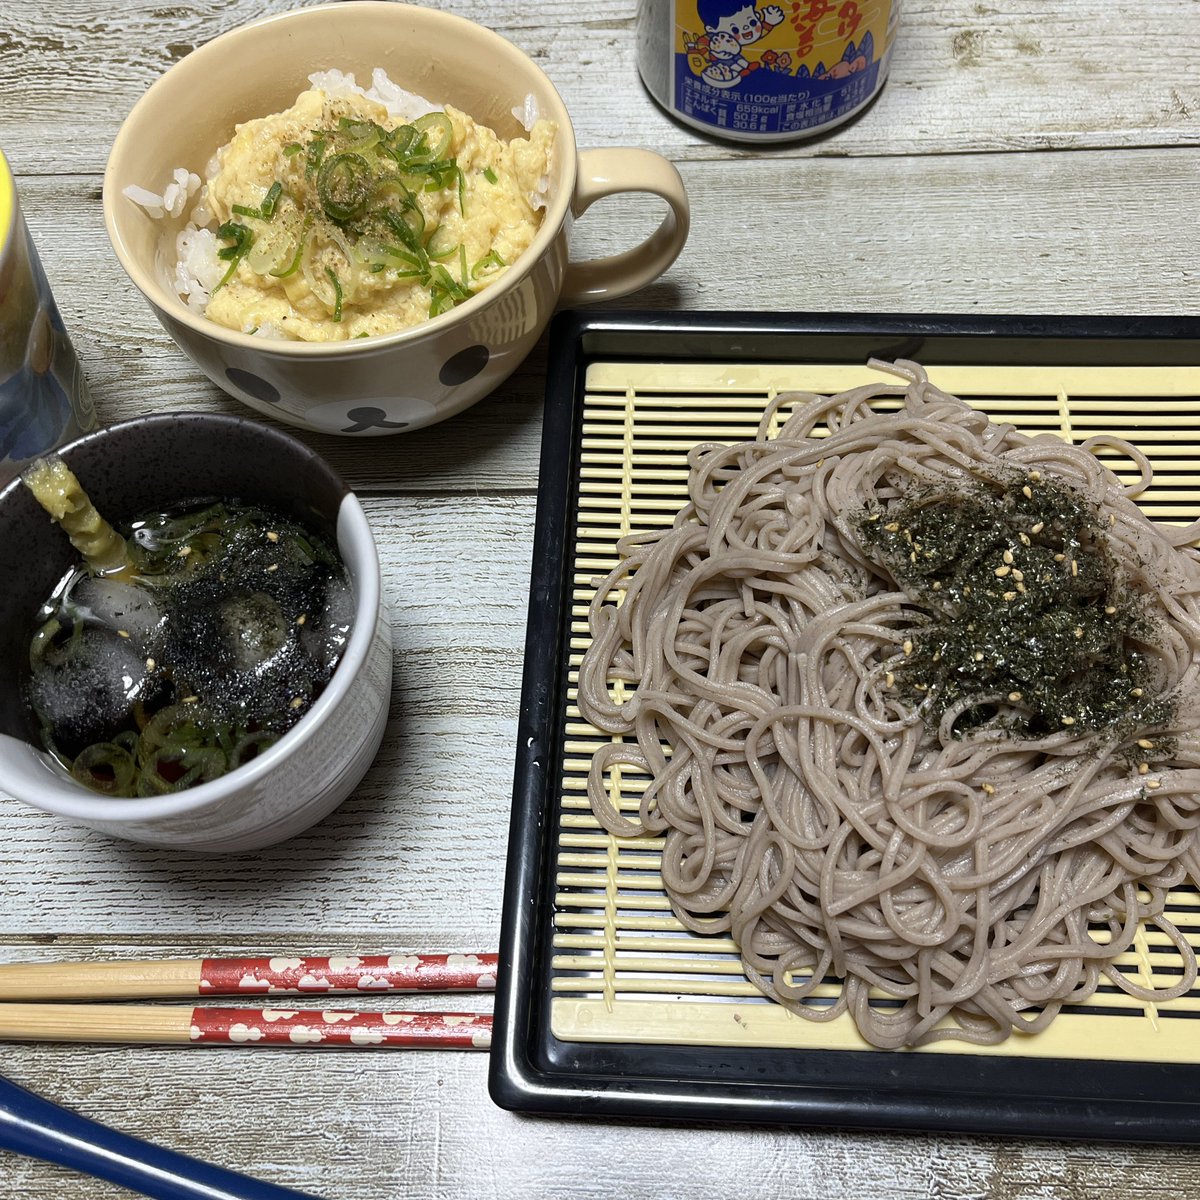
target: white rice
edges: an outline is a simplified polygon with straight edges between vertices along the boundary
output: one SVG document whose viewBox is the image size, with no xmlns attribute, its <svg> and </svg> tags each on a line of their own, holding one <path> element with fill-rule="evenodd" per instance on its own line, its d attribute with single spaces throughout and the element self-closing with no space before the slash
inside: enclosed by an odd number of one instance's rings
<svg viewBox="0 0 1200 1200">
<path fill-rule="evenodd" d="M 173 173 L 173 178 L 160 195 L 136 185 L 130 185 L 123 189 L 123 195 L 140 205 L 153 217 L 160 218 L 165 216 L 178 217 L 182 215 L 191 197 L 200 189 L 202 181 L 198 175 L 178 167 Z"/>
<path fill-rule="evenodd" d="M 385 107 L 392 118 L 409 123 L 426 114 L 441 110 L 438 106 L 418 95 L 404 90 L 394 83 L 381 68 L 375 68 L 372 74 L 372 86 L 366 90 L 357 84 L 353 73 L 346 73 L 335 69 L 311 74 L 308 78 L 312 87 L 323 92 L 331 98 L 339 98 L 354 94 L 358 94 L 381 104 Z"/>
</svg>

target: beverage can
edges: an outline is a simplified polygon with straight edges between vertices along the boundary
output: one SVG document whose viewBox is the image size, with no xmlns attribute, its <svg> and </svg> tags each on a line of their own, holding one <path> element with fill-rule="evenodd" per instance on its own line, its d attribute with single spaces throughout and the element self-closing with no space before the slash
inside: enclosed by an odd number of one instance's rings
<svg viewBox="0 0 1200 1200">
<path fill-rule="evenodd" d="M 751 0 L 639 0 L 637 29 L 639 70 L 645 85 L 660 105 L 682 122 L 715 136 L 746 142 L 776 142 L 816 135 L 848 120 L 873 100 L 885 82 L 899 18 L 900 0 L 785 0 L 781 4 Z"/>
<path fill-rule="evenodd" d="M 80 365 L 54 300 L 50 286 L 24 220 L 7 160 L 0 152 L 0 487 L 13 478 L 32 460 L 96 427 L 96 415 Z"/>
</svg>

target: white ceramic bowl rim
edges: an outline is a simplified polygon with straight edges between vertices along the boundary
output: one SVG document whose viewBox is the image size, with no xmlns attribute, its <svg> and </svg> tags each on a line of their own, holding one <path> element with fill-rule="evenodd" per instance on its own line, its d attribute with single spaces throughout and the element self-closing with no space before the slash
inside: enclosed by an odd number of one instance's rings
<svg viewBox="0 0 1200 1200">
<path fill-rule="evenodd" d="M 369 523 L 355 494 L 346 489 L 337 516 L 338 550 L 350 573 L 354 592 L 354 620 L 348 642 L 326 687 L 308 712 L 272 746 L 244 765 L 212 781 L 162 796 L 115 799 L 96 795 L 47 766 L 46 781 L 36 795 L 13 793 L 18 799 L 44 811 L 89 822 L 102 821 L 110 825 L 172 817 L 202 809 L 252 785 L 276 769 L 290 754 L 293 746 L 322 727 L 351 689 L 371 650 L 382 600 L 381 572 Z M 94 439 L 147 420 L 142 416 L 98 430 L 81 440 Z M 323 459 L 315 458 L 316 465 L 337 477 Z M 264 426 L 271 433 L 289 439 L 289 434 Z M 223 418 L 214 415 L 213 420 L 243 421 L 247 418 Z M 44 761 L 45 752 L 34 750 Z"/>
<path fill-rule="evenodd" d="M 177 321 L 203 336 L 262 353 L 301 358 L 336 358 L 351 353 L 367 353 L 414 341 L 459 323 L 514 289 L 533 269 L 554 240 L 567 215 L 574 191 L 577 165 L 573 126 L 561 97 L 545 72 L 516 46 L 492 30 L 455 14 L 382 0 L 344 0 L 262 17 L 229 31 L 196 48 L 166 71 L 135 104 L 122 126 L 152 110 L 162 111 L 157 99 L 166 79 L 174 73 L 202 66 L 208 60 L 224 53 L 228 44 L 250 30 L 277 23 L 307 20 L 314 14 L 376 9 L 382 19 L 401 10 L 416 11 L 429 18 L 473 30 L 487 38 L 497 56 L 521 62 L 544 87 L 536 100 L 551 109 L 538 114 L 557 123 L 557 131 L 552 152 L 558 178 L 534 240 L 499 281 L 450 310 L 410 328 L 357 341 L 320 343 L 263 338 L 226 328 L 192 311 L 152 270 L 144 270 L 124 244 L 113 214 L 114 205 L 131 203 L 120 189 L 139 180 L 115 180 L 110 157 L 103 184 L 103 206 L 110 239 L 123 268 L 140 289 L 139 276 L 151 279 L 160 298 L 154 301 Z"/>
</svg>

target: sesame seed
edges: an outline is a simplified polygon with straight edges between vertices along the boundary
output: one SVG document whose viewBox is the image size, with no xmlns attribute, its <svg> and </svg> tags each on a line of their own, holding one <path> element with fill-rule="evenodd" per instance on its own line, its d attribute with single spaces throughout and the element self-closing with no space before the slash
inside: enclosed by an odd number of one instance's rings
<svg viewBox="0 0 1200 1200">
<path fill-rule="evenodd" d="M 1061 553 L 1054 554 L 1054 561 L 1061 562 L 1065 560 L 1065 554 Z"/>
<path fill-rule="evenodd" d="M 878 512 L 874 512 L 869 515 L 867 519 L 871 522 L 876 522 L 880 520 L 882 514 Z"/>
<path fill-rule="evenodd" d="M 275 543 L 279 541 L 279 534 L 275 531 L 268 531 L 266 535 L 267 538 L 270 542 Z"/>
<path fill-rule="evenodd" d="M 1016 586 L 1017 587 L 1017 591 L 1023 594 L 1026 592 L 1026 585 L 1022 582 L 1018 582 Z"/>
<path fill-rule="evenodd" d="M 914 549 L 910 554 L 910 562 L 916 563 L 917 559 L 917 553 Z"/>
<path fill-rule="evenodd" d="M 1061 723 L 1066 726 L 1072 726 L 1075 722 L 1075 718 L 1070 716 L 1063 716 L 1061 719 Z"/>
<path fill-rule="evenodd" d="M 1111 615 L 1115 614 L 1117 610 L 1115 606 L 1106 606 L 1104 610 L 1106 615 Z"/>
<path fill-rule="evenodd" d="M 300 697 L 295 697 L 291 702 L 290 708 L 297 709 L 302 706 L 304 700 Z"/>
<path fill-rule="evenodd" d="M 1117 519 L 1115 513 L 1110 512 L 1108 517 L 1110 525 L 1115 525 Z"/>
<path fill-rule="evenodd" d="M 1022 698 L 1022 693 L 1018 691 L 1013 691 L 1008 694 L 1008 700 L 1014 703 L 1019 702 Z"/>
<path fill-rule="evenodd" d="M 986 782 L 981 785 L 981 789 L 988 795 L 994 795 L 996 791 L 995 785 Z"/>
<path fill-rule="evenodd" d="M 1152 749 L 1154 744 L 1151 740 L 1144 738 L 1138 740 L 1137 744 L 1140 748 L 1147 749 Z"/>
<path fill-rule="evenodd" d="M 1003 553 L 1002 560 L 1005 564 L 1011 565 L 1014 561 L 1014 557 L 1011 551 L 1006 549 Z"/>
<path fill-rule="evenodd" d="M 941 650 L 934 652 L 933 661 L 936 662 L 940 661 L 942 657 Z"/>
<path fill-rule="evenodd" d="M 1012 573 L 1014 580 L 1019 582 L 1024 580 L 1024 574 L 1020 569 L 1014 568 Z"/>
<path fill-rule="evenodd" d="M 1022 492 L 1024 496 L 1028 499 L 1032 499 L 1032 489 L 1027 485 L 1022 488 Z"/>
<path fill-rule="evenodd" d="M 1078 639 L 1082 639 L 1084 635 L 1084 631 L 1082 627 L 1077 626 L 1074 630 L 1074 636 Z"/>
<path fill-rule="evenodd" d="M 306 614 L 301 614 L 296 620 L 296 624 L 301 626 L 305 624 L 306 620 Z"/>
<path fill-rule="evenodd" d="M 886 531 L 894 533 L 899 531 L 900 527 L 899 523 L 894 521 L 886 524 L 884 527 Z"/>
<path fill-rule="evenodd" d="M 1150 789 L 1157 789 L 1162 786 L 1160 780 L 1155 779 L 1153 780 L 1147 780 L 1145 786 Z"/>
<path fill-rule="evenodd" d="M 1143 689 L 1140 687 L 1135 687 L 1131 693 L 1134 697 L 1141 697 L 1143 694 Z"/>
<path fill-rule="evenodd" d="M 974 654 L 974 661 L 978 662 L 983 661 L 984 656 L 981 651 L 976 651 Z"/>
<path fill-rule="evenodd" d="M 890 671 L 885 674 L 885 683 L 888 688 L 892 687 L 894 683 L 894 674 Z"/>
<path fill-rule="evenodd" d="M 903 653 L 906 655 L 911 655 L 913 648 L 913 644 L 910 640 L 906 640 L 902 646 Z"/>
<path fill-rule="evenodd" d="M 183 698 L 182 702 L 186 704 L 193 704 L 198 702 L 199 697 L 195 695 L 191 695 Z"/>
<path fill-rule="evenodd" d="M 1002 578 L 1008 575 L 1011 570 L 1010 566 L 1005 565 L 995 569 L 994 573 L 996 577 Z"/>
<path fill-rule="evenodd" d="M 265 568 L 266 572 L 273 572 L 278 570 L 278 563 L 272 563 Z"/>
<path fill-rule="evenodd" d="M 188 557 L 192 552 L 192 546 L 186 545 L 177 550 L 177 557 L 184 558 Z"/>
<path fill-rule="evenodd" d="M 913 540 L 911 530 L 905 528 L 904 533 L 904 537 L 907 543 L 912 544 Z"/>
<path fill-rule="evenodd" d="M 145 661 L 146 670 L 151 671 L 155 670 L 156 666 L 156 661 L 152 658 L 147 658 Z"/>
<path fill-rule="evenodd" d="M 1078 575 L 1078 560 L 1072 559 L 1070 565 L 1070 572 L 1073 578 Z"/>
<path fill-rule="evenodd" d="M 942 585 L 940 581 L 935 581 L 932 585 L 932 590 L 936 591 L 940 590 Z"/>
<path fill-rule="evenodd" d="M 1019 532 L 1018 537 L 1022 544 L 1026 546 L 1031 546 L 1031 540 L 1029 536 L 1023 532 Z"/>
<path fill-rule="evenodd" d="M 1007 602 L 1013 602 L 1017 597 L 1018 592 L 1012 591 L 1007 591 L 1003 593 L 1003 600 Z"/>
<path fill-rule="evenodd" d="M 972 591 L 970 584 L 964 584 L 962 590 L 962 594 L 965 596 L 969 596 Z"/>
<path fill-rule="evenodd" d="M 1043 530 L 1044 526 L 1044 522 L 1039 521 L 1031 527 L 1031 532 L 1034 534 L 1038 534 Z"/>
<path fill-rule="evenodd" d="M 1149 764 L 1143 761 L 1139 763 L 1137 769 L 1139 774 L 1146 774 L 1149 769 Z"/>
<path fill-rule="evenodd" d="M 1032 481 L 1036 482 L 1041 480 L 1041 474 L 1037 469 L 1029 471 L 1029 477 Z"/>
<path fill-rule="evenodd" d="M 128 639 L 130 635 L 128 631 L 122 629 L 118 629 L 117 632 L 118 636 L 122 638 Z"/>
</svg>

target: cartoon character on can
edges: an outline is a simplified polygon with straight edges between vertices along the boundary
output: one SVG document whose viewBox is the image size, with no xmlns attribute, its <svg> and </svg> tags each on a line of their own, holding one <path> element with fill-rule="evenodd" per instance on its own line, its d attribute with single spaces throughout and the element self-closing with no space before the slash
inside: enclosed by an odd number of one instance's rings
<svg viewBox="0 0 1200 1200">
<path fill-rule="evenodd" d="M 746 0 L 674 0 L 676 36 L 672 94 L 674 111 L 689 123 L 734 137 L 773 139 L 814 132 L 849 118 L 875 96 L 885 77 L 898 15 L 898 0 L 787 0 L 786 4 L 759 4 Z"/>
</svg>

